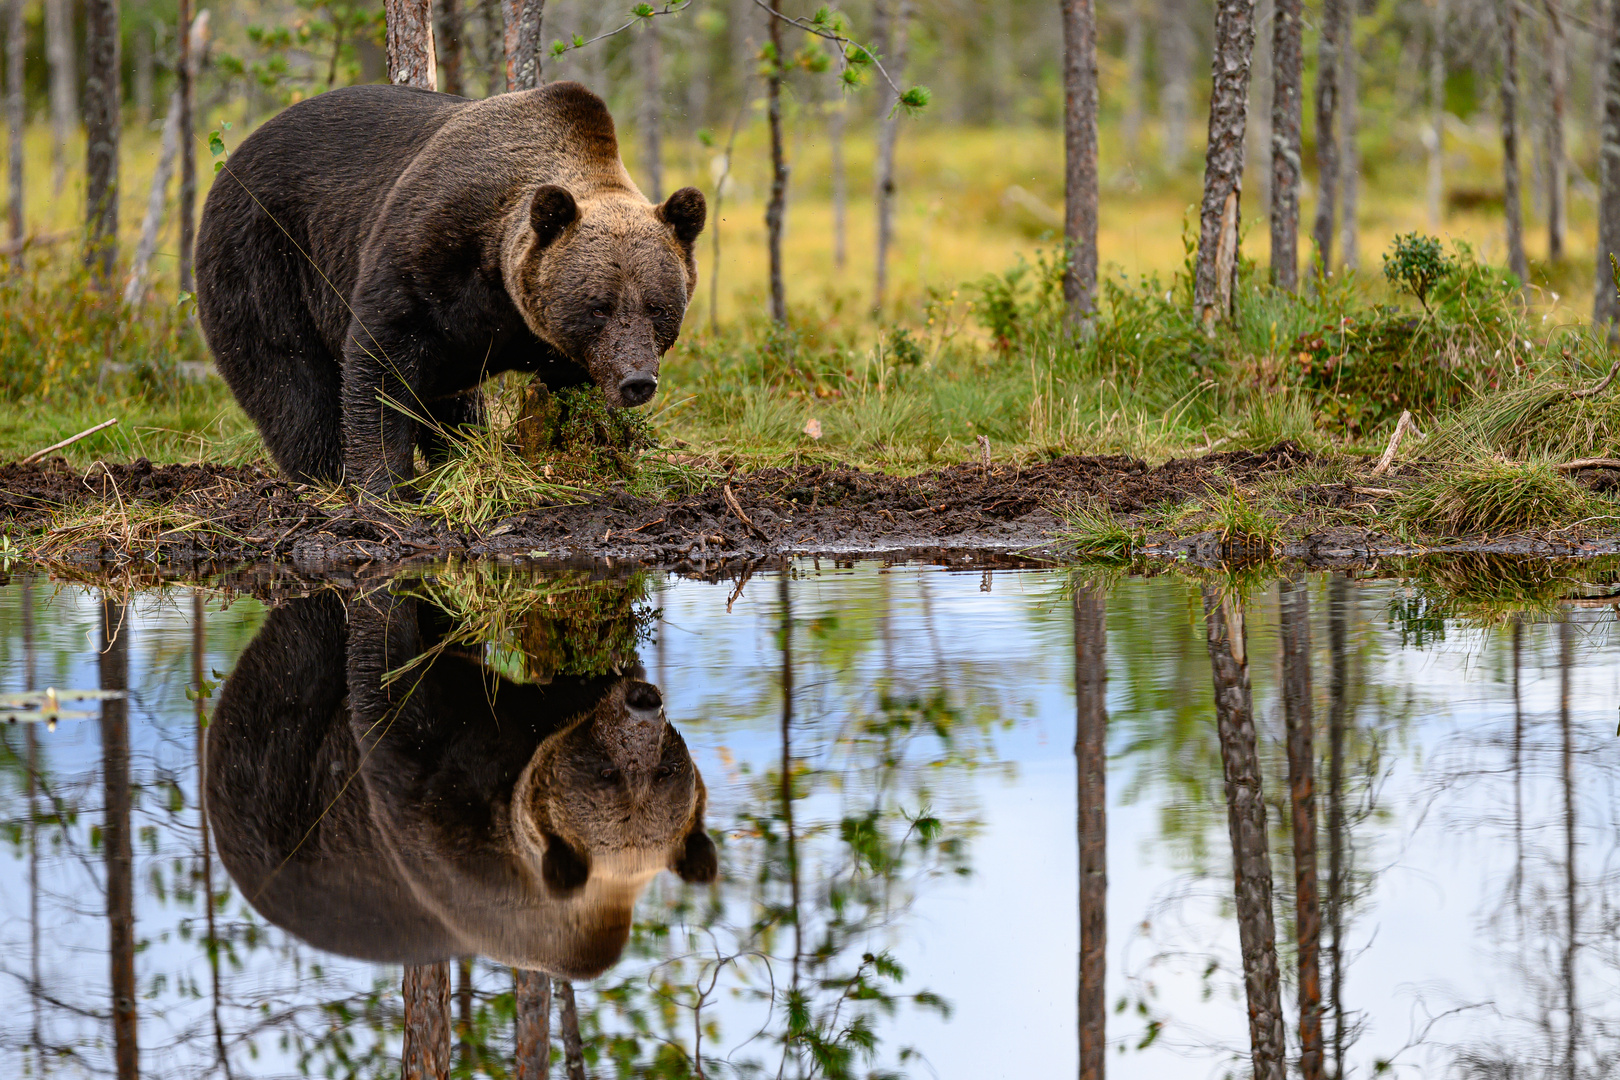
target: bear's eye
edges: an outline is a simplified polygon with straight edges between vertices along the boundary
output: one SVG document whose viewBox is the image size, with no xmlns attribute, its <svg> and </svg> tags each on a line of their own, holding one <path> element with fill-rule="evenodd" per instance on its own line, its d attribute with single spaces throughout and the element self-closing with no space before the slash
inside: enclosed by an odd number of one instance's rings
<svg viewBox="0 0 1620 1080">
<path fill-rule="evenodd" d="M 619 770 L 613 767 L 605 767 L 598 771 L 598 777 L 605 781 L 611 781 L 617 779 L 619 775 Z"/>
<path fill-rule="evenodd" d="M 597 319 L 604 320 L 608 317 L 608 312 L 606 308 L 598 307 L 592 310 L 592 316 Z"/>
<path fill-rule="evenodd" d="M 675 774 L 678 770 L 678 766 L 674 764 L 669 764 L 660 764 L 655 770 L 654 774 L 656 779 L 666 779 Z"/>
<path fill-rule="evenodd" d="M 662 318 L 666 313 L 666 309 L 656 304 L 648 305 L 648 311 L 651 316 L 656 319 Z"/>
</svg>

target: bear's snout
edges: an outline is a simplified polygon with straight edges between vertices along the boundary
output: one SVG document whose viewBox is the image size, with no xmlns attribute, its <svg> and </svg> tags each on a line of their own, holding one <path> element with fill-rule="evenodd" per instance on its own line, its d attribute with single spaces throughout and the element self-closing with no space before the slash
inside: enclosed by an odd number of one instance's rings
<svg viewBox="0 0 1620 1080">
<path fill-rule="evenodd" d="M 658 382 L 656 374 L 637 372 L 627 377 L 618 384 L 618 395 L 624 407 L 637 407 L 649 401 L 656 392 Z"/>
</svg>

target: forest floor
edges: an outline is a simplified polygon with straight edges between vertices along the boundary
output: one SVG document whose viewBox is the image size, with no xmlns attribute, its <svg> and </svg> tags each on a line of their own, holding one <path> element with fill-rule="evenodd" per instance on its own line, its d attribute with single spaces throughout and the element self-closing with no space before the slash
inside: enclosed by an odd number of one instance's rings
<svg viewBox="0 0 1620 1080">
<path fill-rule="evenodd" d="M 1169 459 L 1156 467 L 1131 456 L 1064 456 L 1025 465 L 968 463 L 906 475 L 815 463 L 706 475 L 679 491 L 640 493 L 621 480 L 477 525 L 450 522 L 430 507 L 353 502 L 337 492 L 285 482 L 264 465 L 97 463 L 85 470 L 60 459 L 0 466 L 0 554 L 87 570 L 138 563 L 175 567 L 274 560 L 338 565 L 474 555 L 521 561 L 590 556 L 679 569 L 778 556 L 1002 552 L 1032 557 L 1240 564 L 1267 558 L 1298 559 L 1311 566 L 1365 565 L 1369 560 L 1431 552 L 1590 555 L 1620 552 L 1615 519 L 1604 515 L 1549 526 L 1476 530 L 1461 536 L 1422 526 L 1427 490 L 1452 467 L 1416 459 L 1375 480 L 1368 457 L 1322 456 L 1287 440 L 1262 451 L 1243 450 Z M 1607 504 L 1606 490 L 1620 485 L 1620 468 L 1578 470 L 1571 484 Z"/>
</svg>

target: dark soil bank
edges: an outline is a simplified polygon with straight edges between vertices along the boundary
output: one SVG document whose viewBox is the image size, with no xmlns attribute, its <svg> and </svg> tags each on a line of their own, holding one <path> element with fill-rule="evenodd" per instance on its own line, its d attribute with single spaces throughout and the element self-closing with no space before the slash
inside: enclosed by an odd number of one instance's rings
<svg viewBox="0 0 1620 1080">
<path fill-rule="evenodd" d="M 481 528 L 451 527 L 380 505 L 349 503 L 285 482 L 259 466 L 96 464 L 81 472 L 61 460 L 0 466 L 0 521 L 20 551 L 66 562 L 95 563 L 140 559 L 179 563 L 277 558 L 305 562 L 385 562 L 455 554 L 521 557 L 606 556 L 665 566 L 771 555 L 854 554 L 925 549 L 1024 550 L 1049 556 L 1063 553 L 1054 539 L 1065 506 L 1093 504 L 1123 516 L 1275 478 L 1312 463 L 1307 452 L 1284 442 L 1264 452 L 1233 452 L 1170 461 L 1154 469 L 1134 458 L 1068 456 L 1033 465 L 962 465 L 907 477 L 819 465 L 766 469 L 733 477 L 683 497 L 660 502 L 610 486 L 579 503 L 538 507 Z M 1417 550 L 1365 529 L 1340 527 L 1291 538 L 1269 553 L 1328 564 Z M 1183 538 L 1162 537 L 1147 553 L 1211 561 L 1258 553 L 1232 549 L 1211 532 Z M 1510 539 L 1450 549 L 1596 554 L 1616 550 L 1615 544 L 1551 543 Z M 1298 492 L 1304 501 L 1336 501 L 1337 485 Z"/>
</svg>

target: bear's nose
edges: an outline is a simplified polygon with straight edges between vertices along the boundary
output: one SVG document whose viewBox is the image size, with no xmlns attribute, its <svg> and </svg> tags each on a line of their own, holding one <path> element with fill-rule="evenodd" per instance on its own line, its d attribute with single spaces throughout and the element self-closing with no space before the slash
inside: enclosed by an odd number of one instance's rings
<svg viewBox="0 0 1620 1080">
<path fill-rule="evenodd" d="M 656 709 L 662 706 L 660 693 L 656 687 L 644 682 L 631 683 L 626 692 L 626 702 L 631 708 L 649 710 Z"/>
<path fill-rule="evenodd" d="M 657 388 L 657 376 L 638 373 L 628 377 L 619 384 L 618 389 L 621 400 L 626 407 L 640 406 L 652 398 Z"/>
</svg>

